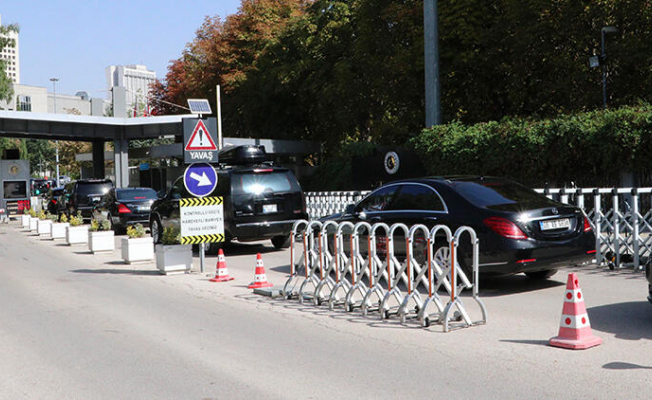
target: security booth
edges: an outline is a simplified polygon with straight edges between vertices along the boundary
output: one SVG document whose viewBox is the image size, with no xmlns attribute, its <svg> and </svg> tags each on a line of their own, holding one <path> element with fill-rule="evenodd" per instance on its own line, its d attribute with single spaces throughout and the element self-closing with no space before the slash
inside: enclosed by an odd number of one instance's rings
<svg viewBox="0 0 652 400">
<path fill-rule="evenodd" d="M 26 212 L 30 207 L 30 175 L 29 160 L 0 160 L 0 209 L 5 210 L 5 215 L 10 216 L 20 215 Z"/>
</svg>

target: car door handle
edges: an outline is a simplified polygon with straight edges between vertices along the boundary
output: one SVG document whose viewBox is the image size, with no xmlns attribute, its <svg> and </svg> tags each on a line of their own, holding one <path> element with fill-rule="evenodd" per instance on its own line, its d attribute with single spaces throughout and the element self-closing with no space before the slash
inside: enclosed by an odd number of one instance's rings
<svg viewBox="0 0 652 400">
<path fill-rule="evenodd" d="M 435 221 L 439 218 L 437 217 L 424 217 L 425 220 L 431 221 Z"/>
<path fill-rule="evenodd" d="M 372 217 L 374 218 L 370 218 L 369 221 L 372 222 L 380 222 L 381 220 L 381 218 L 379 217 Z"/>
</svg>

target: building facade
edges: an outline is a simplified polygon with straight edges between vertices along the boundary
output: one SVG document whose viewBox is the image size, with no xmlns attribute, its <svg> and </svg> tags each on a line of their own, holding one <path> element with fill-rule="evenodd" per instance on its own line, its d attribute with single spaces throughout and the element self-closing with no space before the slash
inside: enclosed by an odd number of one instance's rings
<svg viewBox="0 0 652 400">
<path fill-rule="evenodd" d="M 108 107 L 108 102 L 101 99 L 91 99 L 86 92 L 79 92 L 74 95 L 48 93 L 46 87 L 27 85 L 13 84 L 14 95 L 9 102 L 0 101 L 0 110 L 17 111 L 40 113 L 50 113 L 80 115 L 97 115 L 102 116 Z M 93 102 L 97 102 L 95 111 L 93 111 Z"/>
<path fill-rule="evenodd" d="M 119 65 L 117 66 L 110 66 L 105 69 L 107 83 L 107 87 L 110 97 L 112 87 L 118 86 L 126 88 L 127 102 L 127 106 L 132 108 L 138 104 L 146 104 L 146 97 L 149 93 L 150 85 L 156 81 L 156 75 L 155 71 L 148 70 L 146 66 L 142 65 Z"/>
<path fill-rule="evenodd" d="M 20 80 L 19 43 L 19 32 L 10 31 L 8 35 L 3 35 L 3 37 L 8 37 L 14 40 L 14 47 L 6 47 L 0 50 L 0 58 L 6 62 L 6 73 L 10 80 L 15 84 L 19 84 Z M 1 24 L 1 14 L 0 16 L 0 26 Z"/>
</svg>

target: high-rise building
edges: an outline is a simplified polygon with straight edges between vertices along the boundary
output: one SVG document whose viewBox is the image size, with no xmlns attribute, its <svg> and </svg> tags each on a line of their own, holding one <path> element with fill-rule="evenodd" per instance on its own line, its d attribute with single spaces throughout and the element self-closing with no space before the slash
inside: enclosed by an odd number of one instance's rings
<svg viewBox="0 0 652 400">
<path fill-rule="evenodd" d="M 14 39 L 15 43 L 14 47 L 7 47 L 0 49 L 0 58 L 6 62 L 6 68 L 5 66 L 6 73 L 9 78 L 15 84 L 20 84 L 20 74 L 19 51 L 19 36 L 18 32 L 11 31 L 6 35 L 1 35 L 4 37 L 9 37 L 10 39 Z M 0 26 L 1 24 L 1 14 L 0 16 Z"/>
<path fill-rule="evenodd" d="M 142 103 L 146 103 L 145 97 L 149 94 L 150 85 L 156 81 L 156 72 L 149 70 L 143 65 L 127 65 L 123 66 L 119 66 L 108 66 L 105 71 L 109 92 L 113 86 L 120 86 L 126 88 L 127 105 L 131 107 L 135 104 Z"/>
</svg>

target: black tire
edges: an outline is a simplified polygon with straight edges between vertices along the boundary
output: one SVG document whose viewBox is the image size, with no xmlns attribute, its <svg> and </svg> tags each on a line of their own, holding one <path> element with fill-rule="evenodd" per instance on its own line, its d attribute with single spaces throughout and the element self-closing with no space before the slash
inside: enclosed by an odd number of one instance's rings
<svg viewBox="0 0 652 400">
<path fill-rule="evenodd" d="M 274 236 L 271 240 L 272 243 L 276 249 L 281 249 L 288 248 L 290 245 L 290 235 L 288 234 L 289 235 L 278 236 Z"/>
<path fill-rule="evenodd" d="M 153 217 L 150 223 L 150 233 L 152 237 L 155 244 L 157 244 L 161 243 L 162 227 L 161 223 L 158 218 L 159 217 Z"/>
<path fill-rule="evenodd" d="M 549 269 L 551 270 L 547 270 L 532 272 L 526 272 L 525 274 L 529 279 L 536 280 L 543 280 L 547 279 L 551 277 L 557 273 L 557 269 Z"/>
</svg>

